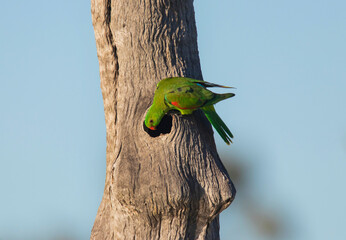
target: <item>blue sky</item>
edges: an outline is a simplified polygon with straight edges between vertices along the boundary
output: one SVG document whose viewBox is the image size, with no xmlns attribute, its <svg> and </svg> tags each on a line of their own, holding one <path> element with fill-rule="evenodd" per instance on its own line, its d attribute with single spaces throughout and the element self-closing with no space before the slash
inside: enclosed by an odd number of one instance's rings
<svg viewBox="0 0 346 240">
<path fill-rule="evenodd" d="M 235 135 L 234 144 L 228 148 L 216 134 L 219 151 L 229 166 L 241 166 L 243 180 L 236 185 L 238 191 L 236 200 L 221 216 L 221 239 L 301 239 L 308 240 L 345 239 L 346 197 L 344 184 L 346 180 L 346 113 L 345 109 L 346 97 L 346 2 L 334 0 L 326 1 L 253 1 L 221 1 L 216 2 L 206 1 L 195 1 L 200 57 L 204 79 L 211 82 L 235 86 L 236 98 L 217 104 L 216 109 Z M 55 239 L 62 235 L 75 239 L 88 239 L 103 191 L 105 167 L 105 131 L 101 91 L 99 85 L 98 63 L 90 13 L 90 1 L 34 1 L 7 1 L 2 4 L 0 50 L 0 110 L 0 188 L 2 192 L 0 202 L 0 239 L 12 240 Z M 276 219 L 281 230 L 278 234 L 263 233 L 260 215 Z"/>
</svg>

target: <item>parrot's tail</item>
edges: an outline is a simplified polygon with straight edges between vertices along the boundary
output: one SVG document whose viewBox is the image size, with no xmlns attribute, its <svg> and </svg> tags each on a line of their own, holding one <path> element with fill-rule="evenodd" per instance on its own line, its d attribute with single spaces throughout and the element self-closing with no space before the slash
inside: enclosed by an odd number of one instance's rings
<svg viewBox="0 0 346 240">
<path fill-rule="evenodd" d="M 201 108 L 207 118 L 221 137 L 226 143 L 226 144 L 230 145 L 232 142 L 231 138 L 233 138 L 233 135 L 226 125 L 218 115 L 215 110 L 214 106 L 210 105 L 211 106 L 205 106 Z M 227 94 L 223 94 L 221 95 L 225 95 Z"/>
</svg>

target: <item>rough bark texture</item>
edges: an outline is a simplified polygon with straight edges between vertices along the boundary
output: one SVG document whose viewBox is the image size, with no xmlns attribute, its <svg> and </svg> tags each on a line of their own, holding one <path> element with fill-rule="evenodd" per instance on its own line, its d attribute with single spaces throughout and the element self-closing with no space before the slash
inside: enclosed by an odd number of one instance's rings
<svg viewBox="0 0 346 240">
<path fill-rule="evenodd" d="M 217 153 L 210 124 L 201 112 L 185 117 L 174 115 L 171 132 L 157 137 L 151 137 L 143 129 L 144 116 L 151 103 L 158 80 L 172 76 L 184 76 L 202 79 L 197 46 L 197 37 L 192 0 L 92 0 L 92 15 L 100 67 L 101 85 L 103 95 L 107 135 L 107 157 L 106 180 L 103 198 L 97 214 L 91 236 L 92 240 L 137 239 L 219 239 L 219 225 L 218 214 L 232 202 L 236 191 Z"/>
</svg>

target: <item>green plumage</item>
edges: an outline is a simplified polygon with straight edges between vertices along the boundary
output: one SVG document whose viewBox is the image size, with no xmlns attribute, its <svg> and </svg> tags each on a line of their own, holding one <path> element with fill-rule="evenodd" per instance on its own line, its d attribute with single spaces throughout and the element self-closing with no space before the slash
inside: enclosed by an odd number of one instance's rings
<svg viewBox="0 0 346 240">
<path fill-rule="evenodd" d="M 160 81 L 157 85 L 153 101 L 153 103 L 149 109 L 145 118 L 145 125 L 152 130 L 155 130 L 157 126 L 160 122 L 163 116 L 171 110 L 178 110 L 183 115 L 192 114 L 195 110 L 200 109 L 203 111 L 207 118 L 226 143 L 229 145 L 233 137 L 232 133 L 218 115 L 215 110 L 213 105 L 220 101 L 234 96 L 234 93 L 218 94 L 214 93 L 205 88 L 210 87 L 215 87 L 230 88 L 228 87 L 219 85 L 199 80 L 181 77 L 175 77 L 173 78 L 167 78 Z"/>
</svg>

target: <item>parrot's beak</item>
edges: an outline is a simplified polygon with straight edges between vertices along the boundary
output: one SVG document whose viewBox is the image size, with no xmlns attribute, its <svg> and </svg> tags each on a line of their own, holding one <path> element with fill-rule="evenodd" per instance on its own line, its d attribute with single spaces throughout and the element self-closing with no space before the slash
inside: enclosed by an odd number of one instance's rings
<svg viewBox="0 0 346 240">
<path fill-rule="evenodd" d="M 149 128 L 152 130 L 156 130 L 157 129 L 153 126 Z"/>
</svg>

